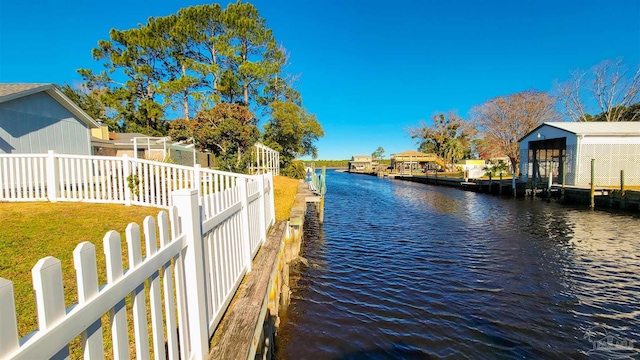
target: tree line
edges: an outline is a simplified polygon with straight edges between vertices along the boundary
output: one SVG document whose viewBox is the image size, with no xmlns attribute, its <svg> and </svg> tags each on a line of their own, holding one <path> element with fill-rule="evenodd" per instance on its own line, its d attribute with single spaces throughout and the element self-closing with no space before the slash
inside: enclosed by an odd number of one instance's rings
<svg viewBox="0 0 640 360">
<path fill-rule="evenodd" d="M 207 4 L 182 8 L 175 14 L 162 17 L 150 17 L 146 23 L 129 30 L 111 29 L 108 40 L 100 40 L 91 55 L 104 67 L 99 73 L 90 69 L 78 69 L 84 83 L 77 89 L 67 85 L 61 89 L 91 116 L 107 125 L 112 132 L 136 132 L 156 136 L 170 135 L 176 141 L 191 141 L 200 149 L 215 154 L 225 170 L 242 171 L 250 159 L 251 148 L 257 140 L 279 151 L 283 169 L 290 166 L 295 158 L 305 155 L 317 156 L 317 149 L 314 142 L 325 133 L 316 117 L 304 108 L 301 95 L 294 87 L 297 76 L 286 73 L 289 55 L 284 47 L 277 43 L 272 31 L 252 4 L 239 1 L 223 8 L 218 4 Z M 260 118 L 266 120 L 262 131 L 258 127 Z"/>
<path fill-rule="evenodd" d="M 520 157 L 518 141 L 538 126 L 545 122 L 566 120 L 573 121 L 640 121 L 640 66 L 629 67 L 621 60 L 612 61 L 606 60 L 587 70 L 577 70 L 572 72 L 569 80 L 556 85 L 552 93 L 534 90 L 529 90 L 494 98 L 472 108 L 466 120 L 453 111 L 439 113 L 433 116 L 431 124 L 421 123 L 416 127 L 409 128 L 408 133 L 417 142 L 419 151 L 436 154 L 452 165 L 461 159 L 478 157 L 483 158 L 501 157 L 505 156 L 510 159 L 513 173 L 517 175 Z"/>
</svg>

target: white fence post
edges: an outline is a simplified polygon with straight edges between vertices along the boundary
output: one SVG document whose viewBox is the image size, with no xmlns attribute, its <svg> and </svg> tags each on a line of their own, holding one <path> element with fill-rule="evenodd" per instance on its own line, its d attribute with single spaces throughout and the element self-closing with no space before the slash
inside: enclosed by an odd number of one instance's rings
<svg viewBox="0 0 640 360">
<path fill-rule="evenodd" d="M 187 280 L 185 286 L 187 304 L 191 354 L 189 358 L 204 359 L 208 353 L 208 323 L 206 306 L 204 254 L 201 230 L 201 222 L 198 204 L 198 191 L 194 189 L 181 189 L 173 192 L 173 203 L 177 208 L 181 223 L 182 235 L 186 235 L 187 246 L 184 258 L 185 276 Z"/>
<path fill-rule="evenodd" d="M 0 277 L 0 305 L 2 309 L 0 312 L 0 358 L 18 349 L 19 345 L 15 306 L 13 285 L 11 281 Z"/>
<path fill-rule="evenodd" d="M 198 192 L 198 197 L 202 197 L 201 189 L 200 191 L 201 186 L 200 186 L 202 174 L 200 165 L 199 164 L 195 164 L 193 168 L 193 175 L 192 173 L 193 178 L 191 186 L 191 188 L 197 190 Z"/>
<path fill-rule="evenodd" d="M 131 175 L 131 164 L 129 160 L 129 156 L 125 153 L 122 158 L 123 170 L 124 194 L 125 206 L 131 206 L 131 200 L 132 196 L 131 191 L 129 184 L 129 180 Z"/>
<path fill-rule="evenodd" d="M 99 294 L 99 289 L 96 260 L 96 253 L 95 246 L 89 242 L 85 241 L 77 245 L 73 253 L 76 276 L 78 295 L 78 304 L 84 304 L 95 297 Z M 101 320 L 99 318 L 86 330 L 81 334 L 83 352 L 86 359 L 99 359 L 103 357 L 103 341 Z"/>
<path fill-rule="evenodd" d="M 258 175 L 259 199 L 259 221 L 260 237 L 262 245 L 266 240 L 266 210 L 267 192 L 265 191 L 264 180 L 265 174 Z"/>
<path fill-rule="evenodd" d="M 47 170 L 46 178 L 47 182 L 46 186 L 47 190 L 47 197 L 51 203 L 57 201 L 58 186 L 58 182 L 56 160 L 55 153 L 53 150 L 49 150 L 48 155 L 46 159 L 46 172 Z"/>
<path fill-rule="evenodd" d="M 32 271 L 33 284 L 36 297 L 39 330 L 43 331 L 48 329 L 65 316 L 66 312 L 63 290 L 62 269 L 60 260 L 50 256 L 48 256 L 39 260 L 33 268 Z M 61 359 L 69 357 L 68 345 L 64 347 L 54 354 L 46 354 L 52 358 Z"/>
<path fill-rule="evenodd" d="M 247 178 L 238 178 L 237 183 L 239 187 L 242 206 L 241 213 L 242 239 L 242 244 L 247 271 L 250 272 L 252 267 L 252 263 L 251 244 L 249 226 L 248 198 L 247 183 Z"/>
</svg>

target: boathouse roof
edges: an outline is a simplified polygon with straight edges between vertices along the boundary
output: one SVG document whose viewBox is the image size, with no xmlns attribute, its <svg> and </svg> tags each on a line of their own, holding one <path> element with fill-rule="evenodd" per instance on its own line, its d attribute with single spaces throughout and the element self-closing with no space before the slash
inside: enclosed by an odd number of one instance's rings
<svg viewBox="0 0 640 360">
<path fill-rule="evenodd" d="M 398 157 L 419 156 L 430 156 L 433 154 L 428 154 L 413 150 L 409 150 L 401 153 L 393 154 L 393 156 Z"/>
<path fill-rule="evenodd" d="M 537 132 L 541 127 L 548 126 L 556 128 L 576 135 L 591 136 L 635 136 L 640 135 L 640 122 L 635 121 L 633 122 L 546 122 L 540 125 L 518 140 L 521 141 L 531 134 Z"/>
</svg>

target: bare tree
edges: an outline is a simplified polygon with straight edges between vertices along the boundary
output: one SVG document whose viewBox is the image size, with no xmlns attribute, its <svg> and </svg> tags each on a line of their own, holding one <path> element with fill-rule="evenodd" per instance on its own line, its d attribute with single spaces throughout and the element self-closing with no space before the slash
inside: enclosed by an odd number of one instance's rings
<svg viewBox="0 0 640 360">
<path fill-rule="evenodd" d="M 481 105 L 475 106 L 470 112 L 472 122 L 476 125 L 479 135 L 485 144 L 496 152 L 500 152 L 511 160 L 512 170 L 516 175 L 520 159 L 518 140 L 523 137 L 543 122 L 557 120 L 558 116 L 555 110 L 555 99 L 544 92 L 530 90 L 505 96 L 501 96 L 490 100 Z"/>
<path fill-rule="evenodd" d="M 588 113 L 598 112 L 603 120 L 608 122 L 615 121 L 622 121 L 629 106 L 640 101 L 640 66 L 630 67 L 624 64 L 622 60 L 606 60 L 593 67 L 590 71 L 578 70 L 572 72 L 570 79 L 558 85 L 558 91 L 567 116 L 574 121 L 590 121 L 595 118 Z"/>
</svg>

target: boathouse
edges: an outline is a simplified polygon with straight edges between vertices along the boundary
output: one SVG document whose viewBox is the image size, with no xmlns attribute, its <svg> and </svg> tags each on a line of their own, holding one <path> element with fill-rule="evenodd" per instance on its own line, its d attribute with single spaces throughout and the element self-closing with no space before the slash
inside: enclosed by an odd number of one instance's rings
<svg viewBox="0 0 640 360">
<path fill-rule="evenodd" d="M 445 166 L 445 162 L 435 154 L 429 154 L 411 150 L 391 155 L 391 165 L 394 170 L 400 173 L 408 172 L 409 174 L 416 170 L 426 169 L 427 170 L 434 170 L 443 169 Z"/>
<path fill-rule="evenodd" d="M 547 182 L 550 175 L 553 183 L 562 183 L 563 174 L 565 184 L 572 186 L 590 186 L 591 178 L 591 160 L 594 159 L 594 176 L 596 186 L 619 186 L 621 171 L 624 171 L 624 180 L 626 185 L 640 185 L 640 122 L 545 122 L 519 140 L 520 158 L 520 181 Z"/>
</svg>

